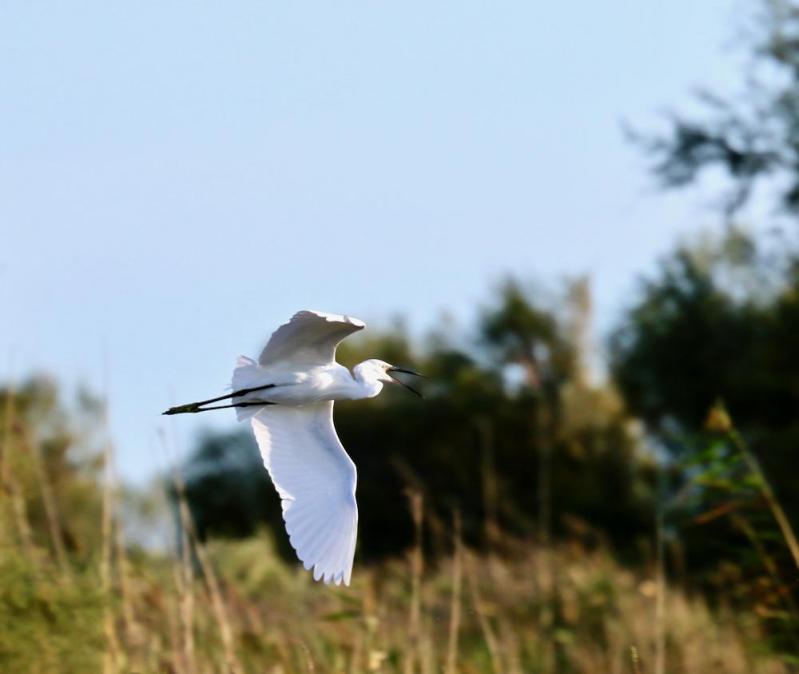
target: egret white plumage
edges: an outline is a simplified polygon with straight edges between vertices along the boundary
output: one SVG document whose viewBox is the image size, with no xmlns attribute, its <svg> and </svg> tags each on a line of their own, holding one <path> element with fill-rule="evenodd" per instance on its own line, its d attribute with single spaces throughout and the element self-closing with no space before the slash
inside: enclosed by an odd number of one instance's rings
<svg viewBox="0 0 799 674">
<path fill-rule="evenodd" d="M 291 544 L 306 569 L 313 569 L 313 579 L 349 585 L 356 543 L 358 512 L 355 496 L 357 477 L 356 468 L 338 438 L 333 422 L 333 401 L 372 398 L 380 393 L 384 383 L 398 383 L 420 396 L 419 392 L 391 375 L 396 372 L 420 376 L 417 372 L 376 359 L 366 360 L 349 370 L 335 361 L 336 347 L 343 339 L 366 326 L 363 322 L 352 317 L 306 310 L 297 313 L 273 333 L 257 361 L 240 355 L 233 373 L 231 394 L 171 408 L 163 414 L 196 413 L 216 409 L 235 408 L 238 419 L 250 421 L 266 468 L 280 496 L 284 520 Z M 211 405 L 224 400 L 232 400 L 229 404 Z"/>
</svg>

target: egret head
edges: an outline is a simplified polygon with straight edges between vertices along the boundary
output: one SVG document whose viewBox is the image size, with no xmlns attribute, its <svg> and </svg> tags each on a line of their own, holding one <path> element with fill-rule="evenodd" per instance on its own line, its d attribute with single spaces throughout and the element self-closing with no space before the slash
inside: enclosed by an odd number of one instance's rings
<svg viewBox="0 0 799 674">
<path fill-rule="evenodd" d="M 361 363 L 355 368 L 356 374 L 374 381 L 399 384 L 420 397 L 423 397 L 421 393 L 404 382 L 393 376 L 393 373 L 401 373 L 408 374 L 419 377 L 425 376 L 411 369 L 397 366 L 378 359 L 370 359 Z"/>
</svg>

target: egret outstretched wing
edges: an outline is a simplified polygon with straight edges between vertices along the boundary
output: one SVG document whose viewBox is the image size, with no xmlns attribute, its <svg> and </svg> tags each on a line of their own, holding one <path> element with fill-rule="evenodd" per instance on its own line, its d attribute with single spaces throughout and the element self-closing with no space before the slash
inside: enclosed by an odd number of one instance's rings
<svg viewBox="0 0 799 674">
<path fill-rule="evenodd" d="M 282 325 L 275 331 L 259 357 L 259 364 L 263 366 L 289 361 L 309 365 L 324 365 L 334 362 L 336 348 L 338 343 L 351 334 L 364 328 L 365 324 L 360 320 L 347 316 L 304 310 L 296 313 L 289 322 Z"/>
<path fill-rule="evenodd" d="M 355 498 L 356 468 L 337 437 L 333 422 L 333 401 L 327 401 L 299 407 L 272 406 L 260 409 L 251 422 L 265 465 L 282 500 L 283 516 L 292 546 L 307 570 L 313 567 L 313 579 L 349 585 L 356 542 L 358 513 Z"/>
</svg>

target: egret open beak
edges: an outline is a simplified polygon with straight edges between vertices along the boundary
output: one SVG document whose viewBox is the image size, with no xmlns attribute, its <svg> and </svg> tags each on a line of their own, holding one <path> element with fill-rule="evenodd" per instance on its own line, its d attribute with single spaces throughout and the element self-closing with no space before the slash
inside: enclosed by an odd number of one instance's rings
<svg viewBox="0 0 799 674">
<path fill-rule="evenodd" d="M 396 377 L 392 376 L 391 372 L 397 372 L 411 375 L 423 378 L 426 378 L 425 375 L 408 368 L 396 367 L 390 367 L 385 371 L 394 382 L 399 384 L 421 398 L 424 396 L 420 392 Z"/>
</svg>

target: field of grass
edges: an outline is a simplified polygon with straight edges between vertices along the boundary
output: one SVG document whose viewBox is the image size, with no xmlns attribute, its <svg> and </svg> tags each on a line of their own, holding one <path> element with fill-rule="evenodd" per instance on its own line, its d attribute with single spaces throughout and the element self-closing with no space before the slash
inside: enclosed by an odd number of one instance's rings
<svg viewBox="0 0 799 674">
<path fill-rule="evenodd" d="M 734 603 L 734 586 L 709 597 L 690 593 L 665 577 L 655 555 L 634 570 L 619 563 L 605 545 L 574 540 L 542 545 L 490 531 L 488 552 L 477 553 L 462 544 L 457 513 L 450 528 L 426 513 L 421 493 L 410 493 L 407 516 L 415 523 L 416 541 L 404 554 L 370 566 L 357 559 L 351 588 L 316 584 L 299 563 L 282 559 L 268 530 L 244 540 L 198 540 L 180 477 L 176 472 L 168 489 L 149 501 L 150 514 L 163 525 L 161 548 L 138 545 L 130 512 L 131 501 L 115 484 L 111 444 L 104 440 L 92 450 L 92 434 L 73 427 L 71 434 L 51 415 L 46 436 L 35 434 L 31 419 L 41 417 L 16 411 L 17 404 L 35 412 L 37 403 L 7 393 L 0 442 L 0 672 L 91 672 L 258 673 L 331 672 L 550 674 L 694 673 L 767 674 L 793 671 L 769 650 L 763 617 Z M 429 529 L 439 554 L 427 559 L 421 542 Z"/>
<path fill-rule="evenodd" d="M 290 672 L 510 673 L 535 672 L 613 673 L 663 672 L 752 674 L 790 671 L 765 651 L 757 620 L 719 604 L 712 611 L 704 600 L 667 585 L 656 573 L 633 572 L 618 565 L 606 551 L 565 544 L 544 550 L 531 543 L 501 541 L 496 554 L 477 556 L 453 540 L 453 556 L 428 566 L 418 546 L 404 557 L 370 567 L 357 563 L 351 588 L 317 585 L 298 564 L 286 564 L 277 557 L 267 532 L 240 542 L 215 540 L 203 545 L 192 539 L 190 522 L 182 535 L 183 555 L 151 554 L 126 546 L 107 504 L 98 526 L 100 548 L 74 559 L 60 547 L 57 517 L 48 533 L 39 536 L 27 518 L 35 520 L 35 505 L 6 482 L 0 575 L 0 670 L 7 672 Z"/>
</svg>

